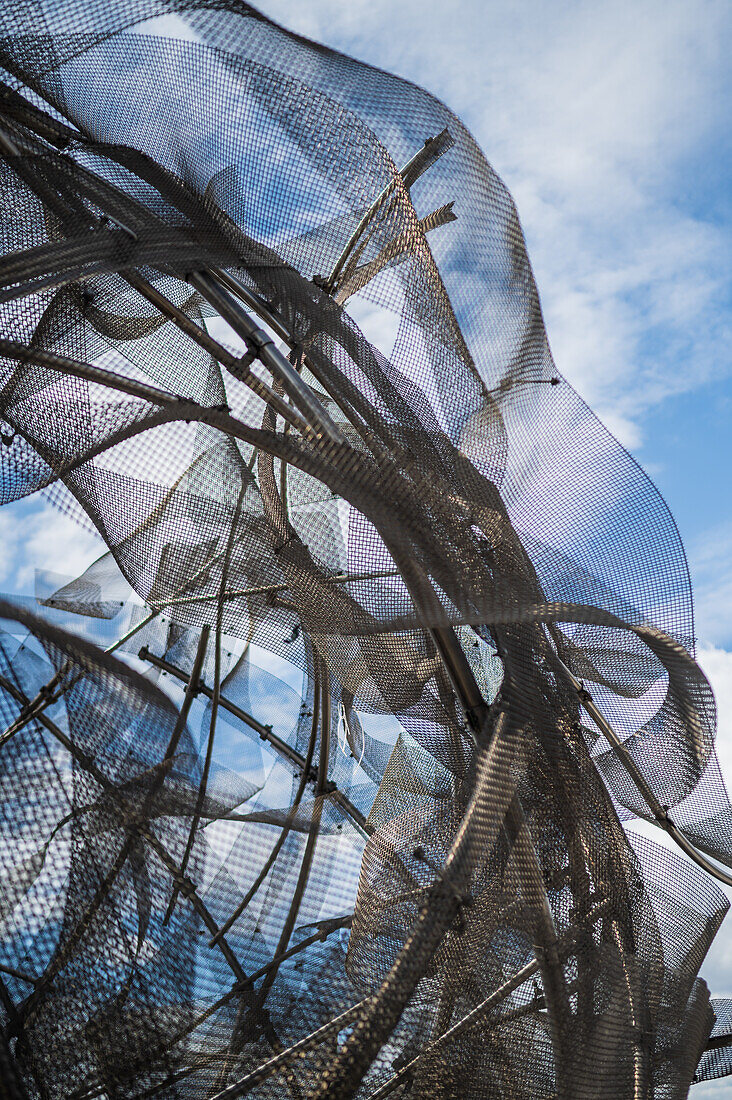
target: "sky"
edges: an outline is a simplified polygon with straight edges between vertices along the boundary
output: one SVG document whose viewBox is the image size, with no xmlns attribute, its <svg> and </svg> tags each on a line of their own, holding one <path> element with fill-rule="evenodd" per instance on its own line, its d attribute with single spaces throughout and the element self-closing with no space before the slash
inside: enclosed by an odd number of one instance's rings
<svg viewBox="0 0 732 1100">
<path fill-rule="evenodd" d="M 732 132 L 728 122 L 732 97 L 732 9 L 727 0 L 514 0 L 510 3 L 483 0 L 260 0 L 259 9 L 285 26 L 421 84 L 445 102 L 467 125 L 516 200 L 540 295 L 550 344 L 559 369 L 652 476 L 675 515 L 688 554 L 694 586 L 700 661 L 715 688 L 719 710 L 719 751 L 725 773 L 732 779 L 732 431 L 732 297 L 729 278 L 732 227 Z M 0 509 L 0 588 L 29 591 L 35 566 L 49 564 L 49 522 L 53 522 L 54 569 L 74 575 L 97 553 L 96 541 L 39 499 Z M 726 922 L 703 971 L 716 994 L 732 996 L 732 916 Z M 732 1095 L 732 1084 L 695 1087 L 694 1100 Z"/>
</svg>

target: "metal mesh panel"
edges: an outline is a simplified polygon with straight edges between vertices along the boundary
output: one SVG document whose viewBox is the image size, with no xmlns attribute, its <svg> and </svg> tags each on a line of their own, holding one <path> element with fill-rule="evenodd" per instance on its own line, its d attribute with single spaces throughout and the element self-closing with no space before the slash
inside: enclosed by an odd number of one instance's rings
<svg viewBox="0 0 732 1100">
<path fill-rule="evenodd" d="M 459 120 L 422 89 L 292 35 L 235 0 L 62 3 L 17 1 L 0 12 L 0 429 L 0 500 L 10 502 L 40 489 L 100 534 L 109 550 L 79 578 L 40 577 L 34 606 L 4 602 L 0 655 L 0 1093 L 33 1099 L 274 1097 L 675 1098 L 732 1068 L 729 1002 L 712 1002 L 697 972 L 728 906 L 710 874 L 732 883 L 732 811 L 714 751 L 715 700 L 693 657 L 694 629 L 688 570 L 677 530 L 658 491 L 555 369 L 514 203 Z M 623 830 L 634 816 L 660 826 L 694 861 Z"/>
</svg>

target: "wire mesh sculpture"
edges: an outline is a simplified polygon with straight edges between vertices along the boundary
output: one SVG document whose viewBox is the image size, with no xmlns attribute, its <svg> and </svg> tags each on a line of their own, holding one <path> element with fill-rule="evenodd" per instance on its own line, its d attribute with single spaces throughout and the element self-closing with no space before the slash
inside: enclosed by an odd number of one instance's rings
<svg viewBox="0 0 732 1100">
<path fill-rule="evenodd" d="M 0 13 L 2 502 L 40 490 L 100 533 L 109 550 L 78 579 L 39 576 L 36 599 L 1 604 L 0 1091 L 12 1098 L 213 1097 L 685 1097 L 692 1082 L 732 1071 L 732 1002 L 712 1001 L 697 972 L 728 905 L 712 877 L 731 883 L 732 812 L 714 752 L 714 697 L 694 658 L 690 579 L 678 533 L 657 490 L 554 369 L 515 206 L 458 119 L 420 88 L 287 33 L 238 0 L 107 0 L 106 4 L 20 0 Z M 623 824 L 636 817 L 661 827 L 694 861 L 637 833 L 631 843 Z"/>
</svg>

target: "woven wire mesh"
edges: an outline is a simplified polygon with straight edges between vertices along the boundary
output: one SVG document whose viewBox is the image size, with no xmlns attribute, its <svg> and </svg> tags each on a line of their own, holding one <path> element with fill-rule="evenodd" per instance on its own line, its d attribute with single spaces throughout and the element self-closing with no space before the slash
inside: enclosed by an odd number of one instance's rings
<svg viewBox="0 0 732 1100">
<path fill-rule="evenodd" d="M 693 657 L 694 631 L 688 569 L 676 527 L 655 487 L 555 369 L 514 203 L 457 117 L 420 88 L 287 33 L 241 2 L 14 2 L 0 12 L 2 502 L 41 490 L 101 535 L 109 550 L 79 578 L 40 578 L 34 609 L 6 602 L 0 652 L 0 889 L 0 1086 L 12 1097 L 386 1097 L 685 1097 L 692 1081 L 730 1071 L 730 1003 L 712 1001 L 697 972 L 728 904 L 702 869 L 647 839 L 629 840 L 622 822 L 645 817 L 732 867 L 732 811 L 714 752 L 715 700 Z"/>
</svg>

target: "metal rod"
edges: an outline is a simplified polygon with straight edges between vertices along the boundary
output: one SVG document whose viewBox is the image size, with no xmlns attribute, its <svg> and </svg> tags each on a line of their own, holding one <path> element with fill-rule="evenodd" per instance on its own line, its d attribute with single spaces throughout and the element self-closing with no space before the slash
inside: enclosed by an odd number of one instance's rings
<svg viewBox="0 0 732 1100">
<path fill-rule="evenodd" d="M 491 1009 L 539 973 L 540 968 L 538 958 L 520 970 L 469 1012 L 459 1021 L 428 1045 L 398 1070 L 398 1072 L 369 1096 L 367 1100 L 381 1100 L 392 1093 L 411 1074 L 418 1063 L 447 1043 L 457 1038 L 479 1023 Z M 605 899 L 595 907 L 589 921 L 593 923 L 603 914 L 609 902 Z M 571 933 L 562 939 L 562 955 L 571 952 L 575 934 Z"/>
<path fill-rule="evenodd" d="M 324 578 L 325 582 L 339 584 L 399 576 L 398 570 L 386 569 L 354 574 L 339 574 Z M 247 597 L 253 595 L 257 595 L 288 590 L 292 590 L 292 581 L 260 586 L 255 586 L 243 589 L 230 591 L 224 594 L 224 599 L 228 601 Z M 167 607 L 203 602 L 211 602 L 218 599 L 218 594 L 210 593 L 196 596 L 178 597 L 166 601 L 163 607 Z"/>
<path fill-rule="evenodd" d="M 65 965 L 76 946 L 89 927 L 94 917 L 107 897 L 118 876 L 138 841 L 135 832 L 128 833 L 111 867 L 99 885 L 84 913 L 52 958 L 42 976 L 34 982 L 33 992 L 24 1003 L 23 1012 L 25 1021 L 32 1014 L 45 989 Z M 210 629 L 206 626 L 202 629 L 193 668 L 196 673 L 186 690 L 182 707 L 178 713 L 162 763 L 166 764 L 172 759 L 186 725 L 189 712 L 196 693 L 196 688 L 205 655 Z M 140 816 L 144 819 L 166 775 L 165 769 L 161 768 L 155 777 L 141 807 Z"/>
<path fill-rule="evenodd" d="M 179 867 L 153 832 L 145 830 L 143 834 L 146 841 L 154 850 L 176 883 L 179 890 L 189 899 L 191 904 L 201 918 L 209 933 L 214 936 L 219 930 L 216 922 L 198 893 L 197 888 L 191 880 L 181 873 Z M 238 981 L 244 986 L 249 985 L 249 980 L 232 949 L 223 937 L 219 937 L 217 941 L 218 946 Z"/>
<path fill-rule="evenodd" d="M 262 320 L 292 349 L 298 346 L 295 338 L 288 328 L 283 318 L 267 303 L 230 272 L 212 267 L 210 272 L 219 283 L 247 305 Z M 358 416 L 363 416 L 363 408 L 358 412 L 342 393 L 334 390 L 310 355 L 304 354 L 303 361 L 330 398 L 343 414 L 346 419 L 358 432 L 370 448 L 379 453 L 383 453 L 383 449 L 376 438 L 370 433 L 366 424 L 359 421 Z M 353 384 L 343 375 L 341 381 L 344 388 L 363 405 L 363 400 Z"/>
<path fill-rule="evenodd" d="M 212 759 L 220 694 L 221 676 L 221 640 L 223 625 L 223 595 L 228 578 L 233 542 L 247 485 L 243 477 L 227 541 L 222 569 L 216 619 L 214 665 L 214 683 L 206 753 L 194 812 L 184 853 L 181 862 L 181 874 L 185 873 L 196 836 L 198 825 L 204 804 Z M 174 889 L 162 924 L 166 925 L 173 911 L 178 892 Z M 200 678 L 200 669 L 193 668 L 185 691 Z"/>
<path fill-rule="evenodd" d="M 262 740 L 267 742 L 284 758 L 288 760 L 300 770 L 305 768 L 305 757 L 285 741 L 272 732 L 271 727 L 262 723 L 222 695 L 218 704 L 254 730 Z M 369 825 L 364 816 L 347 798 L 342 792 L 328 783 L 325 795 L 339 803 L 360 831 L 369 836 L 373 831 L 373 827 Z M 164 659 L 152 654 L 146 646 L 139 651 L 139 657 L 185 683 L 189 679 L 187 674 Z M 202 694 L 212 699 L 212 689 L 200 682 L 198 690 Z M 310 782 L 317 782 L 317 774 L 311 770 L 307 777 Z"/>
<path fill-rule="evenodd" d="M 189 274 L 188 280 L 247 344 L 251 355 L 256 355 L 279 381 L 295 403 L 305 414 L 304 421 L 299 417 L 251 370 L 247 359 L 237 360 L 227 353 L 223 361 L 225 366 L 270 404 L 287 420 L 308 436 L 314 430 L 317 439 L 322 436 L 333 443 L 344 443 L 343 437 L 313 393 L 276 347 L 270 337 L 255 324 L 239 303 L 217 279 L 218 271 L 203 269 Z M 194 339 L 212 351 L 211 340 L 201 333 L 188 318 L 137 273 L 123 270 L 124 277 Z M 119 190 L 86 169 L 84 176 L 102 187 L 105 196 L 109 201 Z M 60 203 L 62 220 L 67 224 L 70 211 L 52 190 L 46 198 L 45 192 L 40 196 L 53 208 Z M 20 151 L 9 138 L 0 143 L 0 152 L 21 163 Z M 37 190 L 43 182 L 32 178 L 29 185 Z M 176 199 L 188 198 L 182 190 L 177 189 Z M 130 197 L 122 192 L 121 197 L 125 204 L 130 205 Z M 165 175 L 166 191 L 174 181 Z M 149 211 L 143 207 L 141 212 L 149 217 Z M 104 201 L 97 195 L 97 199 L 104 208 Z M 162 176 L 154 186 L 162 185 Z M 90 223 L 94 222 L 93 215 L 89 214 Z"/>
<path fill-rule="evenodd" d="M 271 337 L 257 326 L 235 297 L 229 293 L 213 275 L 205 270 L 189 274 L 189 281 L 219 313 L 280 382 L 292 400 L 305 416 L 310 426 L 332 443 L 341 444 L 345 442 L 344 437 L 314 394 L 283 354 L 278 350 Z"/>
<path fill-rule="evenodd" d="M 1 337 L 0 342 L 0 353 L 9 358 L 17 360 L 22 363 L 29 362 L 69 375 L 87 380 L 147 401 L 158 406 L 166 406 L 187 403 L 187 399 L 144 383 L 127 378 L 114 372 L 39 348 L 27 346 L 18 342 Z"/>
<path fill-rule="evenodd" d="M 32 986 L 34 985 L 37 979 L 23 972 L 5 964 L 0 964 L 0 972 L 7 974 Z"/>
<path fill-rule="evenodd" d="M 583 706 L 614 749 L 618 758 L 651 811 L 655 824 L 666 832 L 685 853 L 699 866 L 725 885 L 732 887 L 732 875 L 713 863 L 695 847 L 669 817 L 668 808 L 661 804 L 635 762 L 627 751 L 622 741 L 602 713 L 598 709 L 584 685 L 555 653 L 554 658 L 572 684 Z"/>
<path fill-rule="evenodd" d="M 270 726 L 266 725 L 222 695 L 219 701 L 219 705 L 255 731 L 261 739 L 269 743 L 277 752 L 299 768 L 304 767 L 304 759 L 300 753 L 285 741 L 274 734 Z M 139 658 L 186 684 L 190 681 L 189 674 L 166 660 L 151 653 L 147 646 L 143 646 L 138 653 Z M 213 690 L 201 681 L 198 686 L 198 692 L 213 700 Z M 312 771 L 308 778 L 314 783 L 316 776 Z"/>
<path fill-rule="evenodd" d="M 319 692 L 318 681 L 319 663 L 316 658 L 314 662 L 313 681 L 313 710 L 309 740 L 300 775 L 299 783 L 287 817 L 275 844 L 253 883 L 231 915 L 222 926 L 221 933 L 227 932 L 245 910 L 266 878 L 289 834 L 298 808 L 302 799 L 311 771 L 319 723 Z"/>
<path fill-rule="evenodd" d="M 346 1027 L 362 1013 L 365 1007 L 373 998 L 366 998 L 323 1025 L 251 1072 L 237 1082 L 208 1098 L 208 1100 L 234 1100 L 249 1093 L 254 1088 L 273 1074 L 318 1045 L 334 1031 L 339 1031 Z"/>
<path fill-rule="evenodd" d="M 438 134 L 426 140 L 423 146 L 385 186 L 363 215 L 339 256 L 329 276 L 322 281 L 322 286 L 328 293 L 332 293 L 342 269 L 359 238 L 385 202 L 395 190 L 399 180 L 408 190 L 420 175 L 444 152 L 452 146 L 453 142 L 448 130 L 445 129 Z"/>
<path fill-rule="evenodd" d="M 318 681 L 319 691 L 320 735 L 319 761 L 315 790 L 315 798 L 303 857 L 289 910 L 285 919 L 275 953 L 275 957 L 284 955 L 288 947 L 295 926 L 309 878 L 319 837 L 322 812 L 326 794 L 331 728 L 330 681 L 325 663 L 321 658 L 316 657 L 321 666 Z M 263 1003 L 276 978 L 278 967 L 274 967 L 267 975 L 259 993 L 260 1003 Z"/>
</svg>

